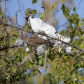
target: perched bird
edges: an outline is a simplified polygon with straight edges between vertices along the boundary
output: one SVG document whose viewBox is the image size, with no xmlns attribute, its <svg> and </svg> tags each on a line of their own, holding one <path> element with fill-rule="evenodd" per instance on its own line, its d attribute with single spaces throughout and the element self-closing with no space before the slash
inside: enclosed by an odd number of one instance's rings
<svg viewBox="0 0 84 84">
<path fill-rule="evenodd" d="M 68 43 L 70 42 L 70 38 L 67 38 L 63 36 L 58 33 L 57 32 L 54 27 L 49 24 L 44 22 L 39 18 L 32 18 L 30 15 L 29 19 L 31 26 L 31 27 L 34 32 L 37 32 L 42 31 L 40 32 L 44 31 L 44 33 L 45 33 L 49 36 L 60 39 L 61 40 Z M 60 53 L 61 49 L 61 48 L 65 47 L 64 48 L 68 54 L 69 53 L 70 53 L 72 48 L 70 47 L 72 46 L 66 46 L 66 48 L 64 44 L 63 46 L 63 43 L 61 41 L 55 40 L 45 36 L 41 37 L 41 35 L 38 35 L 39 37 L 45 39 L 45 40 L 49 40 L 49 41 L 53 46 L 55 49 L 55 46 L 59 46 L 60 44 L 59 51 Z"/>
<path fill-rule="evenodd" d="M 42 44 L 44 44 L 50 46 L 49 42 L 46 40 L 42 38 L 34 36 L 35 37 L 24 37 L 24 39 L 23 39 L 25 43 L 26 43 L 30 46 L 37 47 L 41 45 Z"/>
<path fill-rule="evenodd" d="M 44 53 L 44 52 L 46 49 L 46 45 L 50 46 L 49 42 L 46 40 L 42 38 L 34 36 L 35 37 L 24 37 L 24 39 L 23 39 L 25 43 L 29 45 L 30 46 L 35 47 L 34 52 L 35 50 L 34 54 L 37 61 L 38 60 L 40 59 L 38 58 L 40 54 Z"/>
</svg>

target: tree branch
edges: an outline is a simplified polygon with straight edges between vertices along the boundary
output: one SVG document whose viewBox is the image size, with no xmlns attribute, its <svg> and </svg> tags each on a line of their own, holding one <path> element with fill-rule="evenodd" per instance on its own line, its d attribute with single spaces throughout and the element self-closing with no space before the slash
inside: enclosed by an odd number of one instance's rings
<svg viewBox="0 0 84 84">
<path fill-rule="evenodd" d="M 45 60 L 44 64 L 45 68 L 43 81 L 43 84 L 45 84 L 45 79 L 47 67 L 47 49 L 45 52 Z"/>
<path fill-rule="evenodd" d="M 79 48 L 78 47 L 66 42 L 54 37 L 47 35 L 49 34 L 44 34 L 40 32 L 36 33 L 42 35 L 43 35 L 54 40 L 56 40 L 68 45 L 84 53 L 84 50 L 83 50 Z"/>
<path fill-rule="evenodd" d="M 54 40 L 56 40 L 68 45 L 84 53 L 84 50 L 81 49 L 76 46 L 73 45 L 69 43 L 63 41 L 57 38 L 53 37 L 48 34 L 47 34 L 40 32 L 33 32 L 34 33 L 36 33 L 40 35 L 43 35 Z M 17 26 L 19 27 L 6 23 L 6 24 L 1 21 L 1 20 L 0 18 L 0 23 L 6 26 L 9 26 L 20 30 L 24 30 L 22 29 L 25 28 L 19 25 Z M 31 29 L 30 31 L 28 28 L 27 32 L 30 33 L 32 33 Z"/>
</svg>

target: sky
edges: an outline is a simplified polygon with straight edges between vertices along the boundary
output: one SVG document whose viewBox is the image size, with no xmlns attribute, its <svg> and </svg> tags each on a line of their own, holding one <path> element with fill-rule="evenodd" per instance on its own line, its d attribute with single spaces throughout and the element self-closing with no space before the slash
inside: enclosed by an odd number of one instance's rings
<svg viewBox="0 0 84 84">
<path fill-rule="evenodd" d="M 36 9 L 39 15 L 40 11 L 41 12 L 43 12 L 43 9 L 41 7 L 41 1 L 43 0 L 38 0 L 38 2 L 37 3 L 32 5 L 32 0 L 8 0 L 6 3 L 6 10 L 7 8 L 6 14 L 10 16 L 15 18 L 16 11 L 17 13 L 18 11 L 17 16 L 18 17 L 17 20 L 18 24 L 24 26 L 25 22 L 25 12 L 27 8 Z M 83 16 L 84 12 L 84 8 L 83 10 L 84 6 L 84 0 L 73 0 L 73 3 L 74 5 L 77 9 L 77 13 L 79 14 L 80 18 L 84 18 L 84 14 Z M 59 9 L 60 11 L 56 13 L 56 17 L 58 21 L 58 27 L 63 24 L 67 22 L 67 19 L 63 16 L 62 18 L 64 19 L 59 20 L 60 16 L 63 15 L 62 10 L 60 10 L 62 5 L 62 3 L 59 3 L 58 7 L 58 11 Z M 5 1 L 2 1 L 2 5 L 4 9 L 5 8 L 4 3 L 5 5 Z M 60 27 L 58 31 L 59 32 L 64 28 Z M 37 18 L 38 16 L 38 15 L 36 16 Z M 50 0 L 52 1 L 54 0 Z"/>
</svg>

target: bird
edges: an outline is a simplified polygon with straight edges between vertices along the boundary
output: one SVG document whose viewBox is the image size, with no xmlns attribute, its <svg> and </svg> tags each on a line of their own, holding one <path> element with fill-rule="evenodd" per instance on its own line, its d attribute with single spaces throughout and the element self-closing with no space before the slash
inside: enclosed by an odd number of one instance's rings
<svg viewBox="0 0 84 84">
<path fill-rule="evenodd" d="M 23 38 L 25 39 L 23 39 L 25 43 L 29 45 L 29 46 L 36 47 L 36 48 L 42 44 L 44 44 L 48 46 L 50 46 L 49 42 L 47 42 L 49 41 L 42 38 L 36 36 L 32 37 L 27 37 L 29 36 L 25 37 Z"/>
<path fill-rule="evenodd" d="M 38 58 L 40 54 L 44 53 L 44 50 L 46 50 L 46 45 L 50 46 L 49 42 L 46 40 L 42 38 L 36 36 L 30 37 L 27 36 L 23 38 L 24 42 L 29 46 L 35 47 L 34 48 L 35 53 L 34 51 L 34 53 L 36 60 L 39 60 L 39 58 Z"/>
</svg>

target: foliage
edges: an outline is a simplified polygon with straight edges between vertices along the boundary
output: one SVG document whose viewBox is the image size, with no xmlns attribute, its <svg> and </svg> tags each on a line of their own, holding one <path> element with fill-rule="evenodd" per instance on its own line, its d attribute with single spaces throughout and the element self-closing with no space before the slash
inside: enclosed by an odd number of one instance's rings
<svg viewBox="0 0 84 84">
<path fill-rule="evenodd" d="M 35 4 L 37 1 L 38 0 L 32 0 L 32 4 Z"/>
<path fill-rule="evenodd" d="M 64 80 L 63 83 L 64 84 L 79 84 L 78 80 L 79 81 L 80 79 L 83 83 L 83 76 L 82 78 L 78 75 L 81 74 L 76 71 L 81 67 L 84 68 L 84 62 L 83 64 L 84 58 L 84 52 L 82 52 L 78 49 L 83 49 L 84 47 L 84 43 L 83 39 L 84 29 L 83 31 L 82 26 L 84 23 L 84 18 L 80 19 L 78 14 L 76 12 L 75 14 L 76 8 L 76 7 L 73 8 L 73 12 L 75 13 L 70 13 L 70 9 L 63 4 L 61 8 L 65 17 L 66 17 L 68 22 L 69 22 L 69 26 L 67 26 L 67 29 L 60 32 L 60 34 L 65 35 L 67 36 L 65 37 L 70 37 L 71 39 L 69 44 L 72 44 L 72 50 L 73 53 L 65 53 L 64 49 L 61 49 L 61 52 L 57 52 L 59 51 L 59 46 L 57 46 L 53 49 L 52 49 L 49 47 L 47 47 L 48 53 L 47 59 L 47 63 L 49 63 L 54 68 L 55 72 L 49 73 L 46 74 L 45 78 L 46 84 L 57 84 L 60 80 Z M 30 49 L 28 53 L 25 51 L 25 48 L 16 46 L 11 47 L 20 36 L 19 30 L 21 32 L 21 28 L 16 29 L 13 25 L 11 28 L 11 25 L 6 25 L 8 24 L 6 20 L 7 20 L 7 17 L 2 18 L 4 19 L 0 19 L 0 83 L 7 84 L 5 83 L 12 84 L 13 82 L 16 83 L 14 84 L 19 83 L 20 79 L 23 79 L 27 77 L 24 72 L 27 69 L 32 69 L 28 75 L 29 77 L 34 76 L 38 74 L 38 73 L 41 74 L 40 69 L 39 71 L 38 67 L 43 67 L 45 63 L 44 62 L 44 54 L 43 54 L 38 57 L 39 59 L 40 60 L 36 59 L 35 55 L 33 53 L 32 46 L 29 46 L 29 50 Z M 31 30 L 31 25 L 30 27 L 29 22 L 28 24 L 27 22 L 22 30 L 23 31 L 27 33 L 28 30 Z M 29 58 L 23 63 L 22 64 L 22 60 L 27 54 Z M 40 13 L 39 16 L 42 19 L 44 19 L 45 14 Z M 31 10 L 32 14 L 37 14 L 37 12 L 34 8 L 34 10 Z M 26 17 L 29 13 L 29 9 L 27 9 L 25 13 Z M 36 0 L 32 0 L 32 4 L 34 4 L 38 1 Z M 1 18 L 5 15 L 2 13 L 0 13 L 0 18 Z M 78 39 L 75 39 L 74 41 L 75 36 L 78 36 Z M 79 48 L 73 47 L 73 46 L 77 46 Z"/>
</svg>

